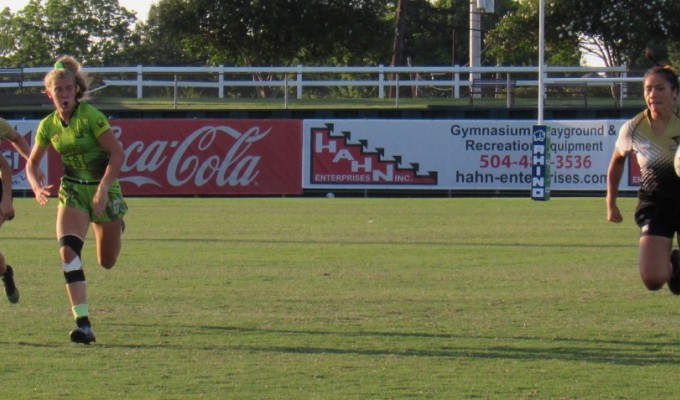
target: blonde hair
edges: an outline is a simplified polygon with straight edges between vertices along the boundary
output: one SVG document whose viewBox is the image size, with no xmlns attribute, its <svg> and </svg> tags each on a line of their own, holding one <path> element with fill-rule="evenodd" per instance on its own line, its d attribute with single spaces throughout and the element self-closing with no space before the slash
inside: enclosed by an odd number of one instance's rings
<svg viewBox="0 0 680 400">
<path fill-rule="evenodd" d="M 91 80 L 81 68 L 80 63 L 76 59 L 71 56 L 62 56 L 54 63 L 54 68 L 47 73 L 44 79 L 44 85 L 46 90 L 50 90 L 54 85 L 56 80 L 60 78 L 72 78 L 77 86 L 76 99 L 79 100 L 85 98 L 90 84 Z"/>
</svg>

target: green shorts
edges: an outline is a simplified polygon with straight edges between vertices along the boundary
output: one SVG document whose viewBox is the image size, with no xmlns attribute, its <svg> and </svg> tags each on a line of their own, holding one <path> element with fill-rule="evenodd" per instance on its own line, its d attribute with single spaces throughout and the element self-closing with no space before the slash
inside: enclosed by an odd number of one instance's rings
<svg viewBox="0 0 680 400">
<path fill-rule="evenodd" d="M 119 182 L 117 181 L 112 184 L 109 189 L 109 199 L 104 213 L 99 216 L 95 215 L 92 208 L 92 201 L 98 187 L 98 182 L 88 183 L 81 183 L 63 176 L 61 183 L 58 196 L 59 200 L 59 206 L 75 208 L 85 212 L 89 215 L 92 222 L 106 222 L 115 221 L 123 218 L 129 208 L 124 200 Z"/>
</svg>

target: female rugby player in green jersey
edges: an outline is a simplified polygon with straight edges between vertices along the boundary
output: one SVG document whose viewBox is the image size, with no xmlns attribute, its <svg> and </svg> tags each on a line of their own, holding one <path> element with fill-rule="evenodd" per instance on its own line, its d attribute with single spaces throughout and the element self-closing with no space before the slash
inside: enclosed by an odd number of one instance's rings
<svg viewBox="0 0 680 400">
<path fill-rule="evenodd" d="M 680 295 L 680 251 L 673 249 L 673 238 L 680 230 L 680 179 L 674 170 L 674 157 L 680 141 L 680 112 L 675 104 L 679 91 L 678 74 L 669 67 L 656 66 L 647 71 L 644 77 L 644 97 L 647 108 L 626 123 L 621 127 L 608 170 L 608 180 L 606 204 L 608 221 L 619 223 L 623 220 L 622 215 L 616 203 L 619 185 L 627 157 L 634 154 L 640 166 L 641 174 L 638 202 L 635 212 L 635 220 L 640 228 L 639 249 L 639 271 L 644 284 L 648 290 L 658 290 L 667 283 L 672 293 Z"/>
<path fill-rule="evenodd" d="M 28 160 L 27 175 L 37 202 L 41 205 L 47 204 L 52 186 L 40 180 L 39 165 L 50 144 L 60 155 L 64 170 L 58 193 L 58 208 L 56 220 L 56 231 L 68 296 L 77 327 L 69 333 L 72 342 L 88 344 L 96 340 L 91 326 L 86 293 L 86 282 L 81 260 L 81 252 L 90 224 L 95 235 L 98 263 L 107 270 L 114 266 L 121 249 L 121 235 L 124 228 L 123 218 L 127 210 L 118 179 L 119 172 L 124 158 L 122 146 L 114 135 L 104 114 L 82 100 L 88 90 L 89 82 L 79 63 L 73 57 L 67 56 L 59 59 L 45 77 L 44 82 L 47 95 L 57 109 L 41 121 L 36 132 L 36 139 Z"/>
<path fill-rule="evenodd" d="M 14 211 L 12 203 L 13 174 L 11 166 L 4 156 L 0 156 L 0 227 L 4 222 L 14 218 Z M 29 156 L 30 148 L 27 142 L 6 120 L 0 118 L 0 140 L 9 140 L 18 153 L 27 160 Z M 14 271 L 12 267 L 6 263 L 4 255 L 0 252 L 0 273 L 4 286 L 5 293 L 11 303 L 17 303 L 19 300 L 19 293 L 14 280 Z"/>
</svg>

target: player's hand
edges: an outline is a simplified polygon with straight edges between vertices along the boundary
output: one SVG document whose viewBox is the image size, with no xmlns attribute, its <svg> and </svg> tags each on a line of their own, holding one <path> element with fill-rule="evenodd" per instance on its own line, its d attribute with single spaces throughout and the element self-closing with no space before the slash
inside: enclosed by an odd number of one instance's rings
<svg viewBox="0 0 680 400">
<path fill-rule="evenodd" d="M 613 206 L 608 207 L 608 215 L 607 217 L 609 222 L 619 223 L 623 221 L 623 218 L 618 206 L 615 205 Z"/>
<path fill-rule="evenodd" d="M 33 189 L 35 198 L 37 202 L 41 205 L 46 205 L 48 202 L 53 185 L 50 185 L 46 186 L 42 186 L 37 189 Z"/>
<path fill-rule="evenodd" d="M 41 185 L 45 183 L 46 181 L 45 175 L 44 174 L 41 169 L 38 169 L 37 171 L 38 177 L 37 175 L 38 183 L 39 181 Z"/>
<path fill-rule="evenodd" d="M 10 212 L 4 213 L 4 211 L 2 215 L 4 221 L 9 221 L 13 220 L 15 216 L 15 212 L 13 208 Z"/>
<path fill-rule="evenodd" d="M 0 225 L 6 221 L 12 220 L 15 216 L 15 212 L 12 204 L 10 199 L 5 205 L 4 201 L 0 206 Z"/>
<path fill-rule="evenodd" d="M 95 215 L 99 216 L 103 215 L 106 209 L 107 204 L 108 200 L 108 188 L 102 188 L 100 187 L 95 194 L 93 198 L 92 204 L 92 208 Z"/>
</svg>

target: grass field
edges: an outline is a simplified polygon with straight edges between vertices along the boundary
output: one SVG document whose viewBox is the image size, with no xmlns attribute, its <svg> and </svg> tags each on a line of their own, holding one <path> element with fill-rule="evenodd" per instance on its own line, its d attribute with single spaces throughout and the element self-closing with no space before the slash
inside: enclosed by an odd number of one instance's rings
<svg viewBox="0 0 680 400">
<path fill-rule="evenodd" d="M 107 111 L 131 109 L 138 110 L 245 110 L 280 110 L 284 109 L 297 110 L 387 110 L 392 109 L 415 110 L 422 110 L 433 108 L 467 107 L 476 109 L 495 108 L 505 109 L 508 101 L 504 98 L 494 99 L 485 98 L 476 101 L 472 107 L 469 103 L 469 98 L 464 96 L 460 98 L 406 98 L 392 99 L 366 98 L 298 99 L 268 98 L 264 99 L 224 98 L 203 99 L 189 98 L 179 99 L 175 102 L 173 98 L 147 98 L 143 99 L 112 97 L 103 97 L 94 99 L 90 102 L 100 109 Z M 549 107 L 578 109 L 583 108 L 614 109 L 618 108 L 611 96 L 596 97 L 589 97 L 587 107 L 582 100 L 575 99 L 553 100 L 549 103 Z M 538 100 L 534 95 L 530 97 L 515 97 L 514 108 L 536 109 Z M 631 98 L 625 100 L 623 106 L 643 109 L 645 103 L 639 98 Z"/>
<path fill-rule="evenodd" d="M 30 198 L 15 199 L 17 218 L 0 229 L 2 251 L 14 267 L 23 298 L 16 306 L 0 299 L 1 334 L 0 339 L 0 399 L 616 399 L 665 399 L 678 397 L 676 378 L 680 373 L 680 301 L 666 290 L 646 292 L 637 273 L 637 230 L 631 219 L 635 199 L 622 199 L 620 205 L 628 219 L 619 225 L 606 223 L 603 198 L 555 198 L 546 203 L 522 199 L 213 198 L 209 199 L 131 198 L 123 249 L 118 265 L 111 272 L 95 266 L 92 237 L 85 243 L 84 262 L 90 290 L 90 306 L 97 342 L 90 346 L 70 344 L 67 335 L 72 326 L 53 234 L 55 202 L 41 208 Z"/>
<path fill-rule="evenodd" d="M 397 99 L 361 98 L 301 99 L 267 98 L 180 98 L 176 100 L 171 97 L 150 97 L 141 99 L 133 98 L 101 96 L 87 101 L 105 112 L 133 110 L 134 111 L 168 111 L 172 110 L 189 111 L 254 111 L 258 112 L 284 110 L 357 110 L 417 110 L 458 108 L 483 109 L 506 109 L 507 103 L 505 98 L 476 100 L 471 107 L 468 97 L 454 98 L 401 98 Z M 587 107 L 582 100 L 568 99 L 551 101 L 545 108 L 574 109 L 587 108 L 609 110 L 619 108 L 610 96 L 589 97 Z M 13 104 L 9 101 L 8 104 L 0 104 L 0 110 L 8 112 L 23 112 L 28 111 L 46 115 L 52 110 L 52 106 L 37 104 Z M 533 97 L 516 97 L 513 108 L 536 110 L 537 98 Z M 641 98 L 629 98 L 624 101 L 623 106 L 641 110 L 645 106 Z"/>
</svg>

